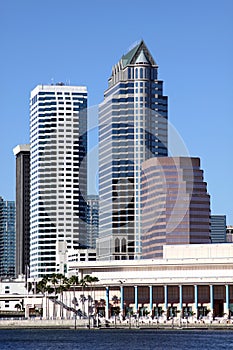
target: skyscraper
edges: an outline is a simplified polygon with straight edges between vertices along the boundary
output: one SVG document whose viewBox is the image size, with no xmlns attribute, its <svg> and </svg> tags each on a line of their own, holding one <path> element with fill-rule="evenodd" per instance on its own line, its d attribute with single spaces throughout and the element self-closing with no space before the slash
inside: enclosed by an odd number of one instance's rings
<svg viewBox="0 0 233 350">
<path fill-rule="evenodd" d="M 87 246 L 90 248 L 96 248 L 96 241 L 98 237 L 99 233 L 99 197 L 96 195 L 88 195 L 87 198 Z"/>
<path fill-rule="evenodd" d="M 56 242 L 62 241 L 67 243 L 67 249 L 78 248 L 86 246 L 86 215 L 85 202 L 87 183 L 86 149 L 87 145 L 87 115 L 86 111 L 87 103 L 87 87 L 75 86 L 66 86 L 62 83 L 55 85 L 39 85 L 31 92 L 30 107 L 31 114 L 30 121 L 31 160 L 30 171 L 31 198 L 30 209 L 30 227 L 31 231 L 30 248 L 30 277 L 39 277 L 56 272 L 56 265 L 60 264 L 56 260 Z"/>
<path fill-rule="evenodd" d="M 13 151 L 16 158 L 16 259 L 15 270 L 16 276 L 27 273 L 27 269 L 29 265 L 30 249 L 30 145 L 18 145 Z"/>
<path fill-rule="evenodd" d="M 0 277 L 15 277 L 15 201 L 4 201 L 2 197 L 0 197 Z"/>
<path fill-rule="evenodd" d="M 203 172 L 200 168 L 200 158 L 178 157 L 161 157 L 159 158 L 152 158 L 146 161 L 142 165 L 142 193 L 141 197 L 142 215 L 143 230 L 142 239 L 142 258 L 163 258 L 163 245 L 202 243 L 210 243 L 210 197 L 207 191 L 207 185 L 204 181 L 203 176 Z"/>
<path fill-rule="evenodd" d="M 163 82 L 158 79 L 158 66 L 143 41 L 135 46 L 113 66 L 108 88 L 105 92 L 103 102 L 100 106 L 99 115 L 99 190 L 100 200 L 99 223 L 99 238 L 97 242 L 97 251 L 98 259 L 104 260 L 137 259 L 141 254 L 141 216 L 140 212 L 141 170 L 141 163 L 152 156 L 167 156 L 167 97 L 163 95 Z"/>
</svg>

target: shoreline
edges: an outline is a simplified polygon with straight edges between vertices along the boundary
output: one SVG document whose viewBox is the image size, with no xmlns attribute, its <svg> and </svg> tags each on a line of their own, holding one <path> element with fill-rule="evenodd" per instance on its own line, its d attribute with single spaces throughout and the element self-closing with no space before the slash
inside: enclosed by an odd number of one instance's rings
<svg viewBox="0 0 233 350">
<path fill-rule="evenodd" d="M 89 331 L 108 330 L 148 330 L 158 331 L 162 330 L 173 331 L 181 331 L 216 330 L 225 330 L 233 331 L 233 324 L 218 323 L 204 324 L 193 324 L 195 323 L 177 325 L 167 324 L 138 324 L 140 325 L 132 324 L 102 324 L 98 327 L 90 326 L 87 320 L 77 320 L 75 324 L 75 320 L 0 320 L 0 330 L 21 329 L 38 329 L 59 330 L 59 329 L 66 330 L 85 330 Z"/>
</svg>

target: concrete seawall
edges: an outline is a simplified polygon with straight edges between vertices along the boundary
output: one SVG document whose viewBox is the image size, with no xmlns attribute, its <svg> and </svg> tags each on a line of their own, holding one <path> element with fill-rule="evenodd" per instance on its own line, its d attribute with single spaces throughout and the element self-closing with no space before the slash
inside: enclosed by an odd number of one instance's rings
<svg viewBox="0 0 233 350">
<path fill-rule="evenodd" d="M 72 319 L 68 320 L 43 320 L 38 319 L 22 320 L 17 320 L 11 319 L 13 320 L 0 320 L 0 329 L 21 328 L 42 328 L 46 329 L 53 328 L 68 328 L 66 329 L 72 328 L 74 329 L 75 327 L 79 328 L 87 328 L 88 326 L 88 320 L 76 320 Z"/>
<path fill-rule="evenodd" d="M 89 327 L 89 323 L 87 319 L 77 319 L 76 321 L 73 319 L 63 319 L 51 320 L 35 319 L 23 320 L 9 319 L 7 320 L 0 320 L 0 329 L 39 329 L 88 329 Z M 182 325 L 168 323 L 154 324 L 136 324 L 116 323 L 118 324 L 110 323 L 106 324 L 105 322 L 99 325 L 99 328 L 131 329 L 168 329 L 172 330 L 185 329 L 191 329 L 195 330 L 202 329 L 209 329 L 224 330 L 228 329 L 233 331 L 233 324 L 231 323 L 228 324 L 224 323 L 198 323 L 180 324 Z M 96 327 L 94 328 L 92 323 L 89 328 L 94 329 L 99 329 Z"/>
</svg>

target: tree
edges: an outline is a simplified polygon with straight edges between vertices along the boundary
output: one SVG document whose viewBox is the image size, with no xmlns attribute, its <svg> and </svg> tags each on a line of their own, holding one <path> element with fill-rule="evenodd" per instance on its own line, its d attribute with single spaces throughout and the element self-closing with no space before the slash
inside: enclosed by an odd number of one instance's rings
<svg viewBox="0 0 233 350">
<path fill-rule="evenodd" d="M 120 310 L 119 306 L 116 305 L 119 303 L 119 299 L 115 294 L 112 298 L 112 299 L 114 306 L 113 310 L 114 318 L 115 328 L 116 326 L 116 316 L 118 316 L 120 312 Z"/>
<path fill-rule="evenodd" d="M 89 284 L 90 286 L 91 291 L 91 295 L 89 298 L 89 295 L 87 300 L 85 297 L 85 301 L 88 300 L 88 316 L 91 309 L 91 304 L 93 300 L 92 296 L 93 286 L 93 282 L 94 284 L 100 280 L 96 277 L 90 275 L 86 275 L 85 277 L 80 280 L 80 284 L 82 287 L 82 292 L 84 297 L 84 288 L 86 288 Z M 83 303 L 84 298 L 83 297 L 82 299 L 83 311 L 84 309 L 84 301 Z M 80 297 L 81 299 L 81 296 Z"/>
<path fill-rule="evenodd" d="M 16 311 L 21 311 L 21 306 L 18 302 L 14 307 L 18 310 Z"/>
<path fill-rule="evenodd" d="M 48 292 L 48 289 L 49 285 L 48 287 L 49 278 L 46 276 L 47 277 L 43 277 L 41 281 L 39 281 L 36 285 L 36 293 L 40 293 L 44 294 L 47 290 Z M 50 288 L 49 290 L 50 294 L 52 292 Z"/>
<path fill-rule="evenodd" d="M 75 309 L 76 309 L 76 305 L 78 305 L 76 296 L 75 295 L 75 287 L 79 285 L 79 279 L 77 275 L 72 275 L 69 279 L 70 288 L 71 286 L 73 289 L 73 304 L 75 305 Z"/>
<path fill-rule="evenodd" d="M 83 293 L 82 296 L 81 294 L 79 299 L 82 304 L 82 313 L 84 316 L 85 312 L 84 306 L 87 299 Z"/>
</svg>

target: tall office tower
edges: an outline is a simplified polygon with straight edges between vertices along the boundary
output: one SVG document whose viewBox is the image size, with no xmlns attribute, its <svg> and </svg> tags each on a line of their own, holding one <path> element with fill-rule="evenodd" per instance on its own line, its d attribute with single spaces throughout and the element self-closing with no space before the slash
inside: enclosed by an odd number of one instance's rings
<svg viewBox="0 0 233 350">
<path fill-rule="evenodd" d="M 117 65 L 113 66 L 108 88 L 105 92 L 103 102 L 100 106 L 99 117 L 99 193 L 100 197 L 99 232 L 99 238 L 97 242 L 97 254 L 99 260 L 113 260 L 136 259 L 140 258 L 141 252 L 141 230 L 140 197 L 141 186 L 140 182 L 141 164 L 148 158 L 167 155 L 167 97 L 163 95 L 163 82 L 158 79 L 158 66 L 143 41 L 142 41 L 120 59 Z"/>
<path fill-rule="evenodd" d="M 161 158 L 152 158 L 144 162 L 142 166 L 142 194 L 141 198 L 143 230 L 142 239 L 142 258 L 163 258 L 163 245 L 202 243 L 210 243 L 210 197 L 207 191 L 207 185 L 203 180 L 203 172 L 200 168 L 200 158 L 178 157 L 163 157 Z"/>
<path fill-rule="evenodd" d="M 15 227 L 15 201 L 4 201 L 2 197 L 0 197 L 0 277 L 15 277 L 15 234 L 16 236 Z"/>
<path fill-rule="evenodd" d="M 96 248 L 96 241 L 98 237 L 99 231 L 99 196 L 95 195 L 88 195 L 87 198 L 87 246 L 91 248 Z"/>
<path fill-rule="evenodd" d="M 211 223 L 211 243 L 226 243 L 226 216 L 224 215 L 211 215 L 210 219 Z"/>
<path fill-rule="evenodd" d="M 86 149 L 87 145 L 87 114 L 86 110 L 87 104 L 87 87 L 73 86 L 66 86 L 62 83 L 55 85 L 39 85 L 31 92 L 30 107 L 31 114 L 30 121 L 31 160 L 30 171 L 30 184 L 31 188 L 30 199 L 30 228 L 31 232 L 30 243 L 30 277 L 40 277 L 57 272 L 56 266 L 60 262 L 56 260 L 56 250 L 57 242 L 62 241 L 67 243 L 67 249 L 77 249 L 86 245 L 86 215 L 85 202 L 87 183 Z"/>
<path fill-rule="evenodd" d="M 28 269 L 29 265 L 30 247 L 30 145 L 19 145 L 14 148 L 13 152 L 16 157 L 16 256 L 15 273 L 17 277 L 20 274 L 27 274 Z"/>
</svg>

